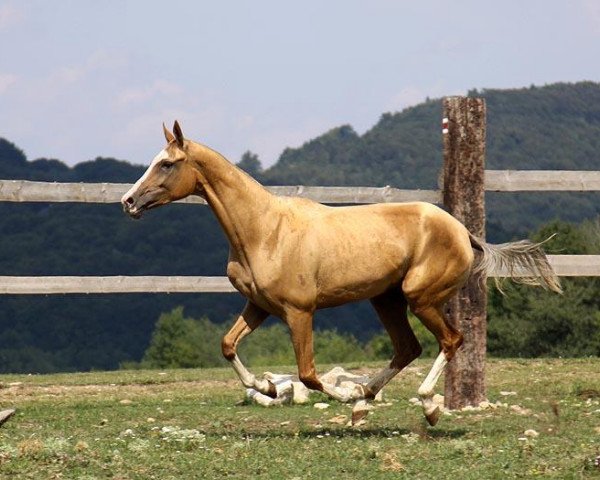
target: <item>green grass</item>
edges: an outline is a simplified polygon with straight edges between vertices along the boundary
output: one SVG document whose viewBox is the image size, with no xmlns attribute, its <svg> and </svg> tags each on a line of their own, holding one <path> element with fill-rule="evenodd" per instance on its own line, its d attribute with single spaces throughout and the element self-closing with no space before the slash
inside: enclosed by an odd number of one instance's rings
<svg viewBox="0 0 600 480">
<path fill-rule="evenodd" d="M 18 413 L 0 428 L 0 478 L 122 479 L 253 478 L 303 479 L 436 478 L 476 479 L 513 478 L 600 478 L 600 468 L 593 464 L 600 455 L 600 358 L 572 360 L 489 360 L 487 374 L 489 400 L 506 402 L 508 407 L 472 412 L 457 412 L 443 416 L 436 428 L 426 427 L 420 409 L 409 402 L 432 361 L 419 361 L 396 378 L 383 393 L 388 406 L 378 406 L 369 416 L 365 425 L 355 428 L 328 421 L 334 417 L 350 414 L 351 407 L 314 395 L 309 405 L 266 408 L 243 403 L 244 390 L 229 369 L 97 372 L 80 374 L 0 376 L 0 409 L 16 408 Z M 328 410 L 316 410 L 311 403 L 328 400 Z M 525 437 L 524 432 L 531 428 L 540 433 L 536 438 Z M 292 367 L 270 369 L 282 373 L 294 371 Z M 514 391 L 517 395 L 503 396 L 500 391 Z M 510 404 L 522 407 L 521 413 L 512 410 Z M 442 380 L 437 389 L 442 394 Z"/>
</svg>

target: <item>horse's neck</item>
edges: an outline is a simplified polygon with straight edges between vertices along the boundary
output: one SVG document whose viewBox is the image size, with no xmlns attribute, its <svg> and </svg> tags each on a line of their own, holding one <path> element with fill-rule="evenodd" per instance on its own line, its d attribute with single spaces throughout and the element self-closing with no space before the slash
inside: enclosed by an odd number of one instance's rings
<svg viewBox="0 0 600 480">
<path fill-rule="evenodd" d="M 231 246 L 242 258 L 247 256 L 247 252 L 258 243 L 263 235 L 264 222 L 265 216 L 273 206 L 274 196 L 255 180 L 240 169 L 232 164 L 218 153 L 204 146 L 197 144 L 193 144 L 194 157 L 203 178 L 202 187 L 202 194 L 217 217 L 229 240 Z"/>
</svg>

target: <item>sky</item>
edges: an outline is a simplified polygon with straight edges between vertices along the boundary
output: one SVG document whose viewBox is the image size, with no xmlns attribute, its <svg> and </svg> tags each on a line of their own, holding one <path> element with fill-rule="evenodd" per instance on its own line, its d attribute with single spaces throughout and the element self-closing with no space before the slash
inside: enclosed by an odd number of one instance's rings
<svg viewBox="0 0 600 480">
<path fill-rule="evenodd" d="M 361 134 L 371 128 L 384 112 L 396 112 L 429 98 L 464 94 L 472 88 L 515 88 L 559 82 L 600 81 L 600 0 L 512 0 L 494 1 L 384 0 L 223 1 L 61 0 L 0 0 L 0 136 L 16 144 L 29 158 L 57 158 L 71 165 L 103 155 L 145 165 L 164 145 L 161 124 L 179 120 L 185 136 L 215 148 L 236 163 L 247 149 L 257 154 L 265 167 L 274 163 L 285 147 L 296 147 L 338 125 L 350 124 Z"/>
</svg>

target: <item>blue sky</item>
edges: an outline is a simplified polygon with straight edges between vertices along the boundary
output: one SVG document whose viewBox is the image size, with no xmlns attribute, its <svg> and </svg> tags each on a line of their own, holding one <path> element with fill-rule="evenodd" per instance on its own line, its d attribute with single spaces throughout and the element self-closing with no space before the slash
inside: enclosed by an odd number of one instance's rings
<svg viewBox="0 0 600 480">
<path fill-rule="evenodd" d="M 273 1 L 156 1 L 151 0 L 0 1 L 0 135 L 19 145 L 30 159 L 42 157 L 57 158 L 72 164 L 105 155 L 145 165 L 163 145 L 161 123 L 180 119 L 185 135 L 215 148 L 235 162 L 248 149 L 258 154 L 265 166 L 274 163 L 285 146 L 294 147 L 340 124 L 351 124 L 360 134 L 374 125 L 383 112 L 398 111 L 432 97 L 464 93 L 471 88 L 514 88 L 565 81 L 600 80 L 600 0 L 416 1 L 385 0 Z"/>
</svg>

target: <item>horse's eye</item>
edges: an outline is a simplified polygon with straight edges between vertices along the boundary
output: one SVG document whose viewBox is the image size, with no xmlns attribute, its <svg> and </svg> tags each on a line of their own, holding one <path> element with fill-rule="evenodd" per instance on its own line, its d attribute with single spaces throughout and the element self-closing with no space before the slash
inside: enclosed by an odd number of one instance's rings
<svg viewBox="0 0 600 480">
<path fill-rule="evenodd" d="M 161 170 L 166 171 L 167 171 L 171 170 L 174 164 L 173 162 L 165 161 L 161 164 Z"/>
</svg>

